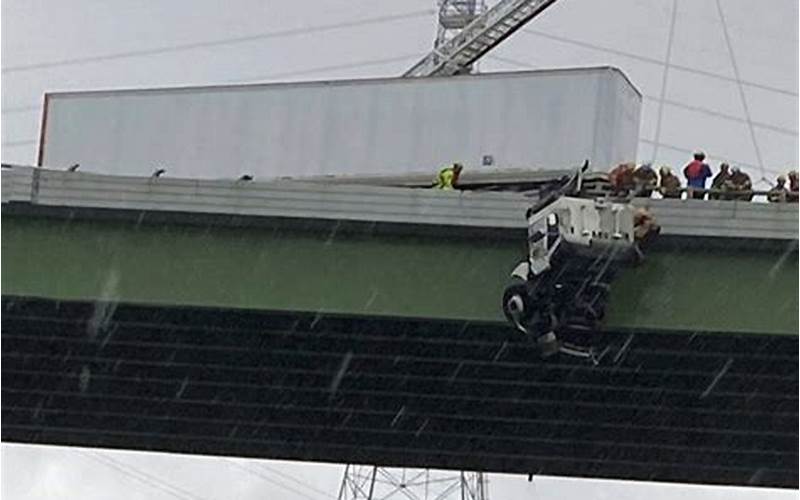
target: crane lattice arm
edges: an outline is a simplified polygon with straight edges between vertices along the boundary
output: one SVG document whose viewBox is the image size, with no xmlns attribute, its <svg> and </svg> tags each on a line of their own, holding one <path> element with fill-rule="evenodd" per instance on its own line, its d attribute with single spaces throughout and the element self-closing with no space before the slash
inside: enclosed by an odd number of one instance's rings
<svg viewBox="0 0 800 500">
<path fill-rule="evenodd" d="M 433 50 L 403 75 L 405 77 L 445 76 L 463 73 L 482 56 L 555 2 L 557 0 L 502 0 L 492 8 L 475 19 L 453 38 Z"/>
</svg>

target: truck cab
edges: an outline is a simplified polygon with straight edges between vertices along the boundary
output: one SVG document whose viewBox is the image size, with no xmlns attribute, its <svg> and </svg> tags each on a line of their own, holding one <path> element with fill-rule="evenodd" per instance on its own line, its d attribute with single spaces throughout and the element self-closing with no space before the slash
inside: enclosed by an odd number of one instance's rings
<svg viewBox="0 0 800 500">
<path fill-rule="evenodd" d="M 589 358 L 596 356 L 591 334 L 600 328 L 612 281 L 621 268 L 639 262 L 643 257 L 643 242 L 650 242 L 659 229 L 652 217 L 644 215 L 626 199 L 608 197 L 586 197 L 582 184 L 586 163 L 575 175 L 547 197 L 527 210 L 527 257 L 511 271 L 512 280 L 505 290 L 502 301 L 504 314 L 514 328 L 538 343 L 545 357 L 559 352 Z"/>
</svg>

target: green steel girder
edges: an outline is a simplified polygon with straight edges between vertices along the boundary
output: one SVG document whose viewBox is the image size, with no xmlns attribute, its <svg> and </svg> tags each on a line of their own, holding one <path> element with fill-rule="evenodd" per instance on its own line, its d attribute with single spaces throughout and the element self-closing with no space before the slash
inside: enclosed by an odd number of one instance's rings
<svg viewBox="0 0 800 500">
<path fill-rule="evenodd" d="M 506 239 L 386 235 L 302 231 L 276 227 L 223 227 L 219 225 L 143 224 L 115 221 L 55 219 L 42 217 L 2 215 L 2 294 L 44 297 L 65 300 L 119 300 L 132 303 L 225 307 L 267 310 L 312 311 L 340 314 L 502 321 L 500 298 L 511 268 L 523 257 L 524 242 Z M 798 334 L 798 264 L 796 251 L 772 252 L 691 249 L 651 253 L 643 265 L 624 272 L 614 284 L 606 324 L 609 328 L 783 334 Z"/>
</svg>

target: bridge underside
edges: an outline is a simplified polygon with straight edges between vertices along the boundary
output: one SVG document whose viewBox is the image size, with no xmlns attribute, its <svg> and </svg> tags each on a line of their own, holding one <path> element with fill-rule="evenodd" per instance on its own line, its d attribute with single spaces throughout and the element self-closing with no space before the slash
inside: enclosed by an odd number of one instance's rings
<svg viewBox="0 0 800 500">
<path fill-rule="evenodd" d="M 59 300 L 5 295 L 2 302 L 2 440 L 9 441 L 322 461 L 355 462 L 525 473 L 788 487 L 798 487 L 798 365 L 796 336 L 612 330 L 601 335 L 610 348 L 598 367 L 570 358 L 541 360 L 531 345 L 496 322 L 258 311 L 238 309 Z"/>
</svg>

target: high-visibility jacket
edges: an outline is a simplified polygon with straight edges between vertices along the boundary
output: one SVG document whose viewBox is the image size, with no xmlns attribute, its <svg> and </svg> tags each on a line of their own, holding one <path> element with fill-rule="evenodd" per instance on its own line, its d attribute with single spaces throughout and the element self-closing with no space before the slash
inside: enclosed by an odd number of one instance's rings
<svg viewBox="0 0 800 500">
<path fill-rule="evenodd" d="M 447 190 L 454 189 L 454 183 L 455 175 L 454 166 L 442 168 L 439 173 L 436 180 L 435 188 Z"/>
</svg>

